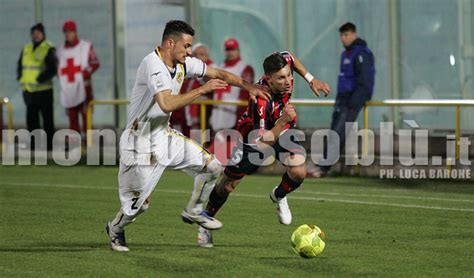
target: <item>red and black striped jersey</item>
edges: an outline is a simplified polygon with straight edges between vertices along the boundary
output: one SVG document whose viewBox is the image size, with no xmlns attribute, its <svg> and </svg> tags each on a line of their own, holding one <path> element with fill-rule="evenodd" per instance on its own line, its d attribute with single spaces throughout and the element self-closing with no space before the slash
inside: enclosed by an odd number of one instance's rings
<svg viewBox="0 0 474 278">
<path fill-rule="evenodd" d="M 262 98 L 257 98 L 257 102 L 249 101 L 249 103 L 246 111 L 238 121 L 237 128 L 243 137 L 244 143 L 255 143 L 254 141 L 263 134 L 266 130 L 270 130 L 274 127 L 276 122 L 283 114 L 283 109 L 289 101 L 291 97 L 292 89 L 284 93 L 272 93 L 272 98 L 268 101 Z M 292 56 L 287 50 L 279 53 L 284 56 L 291 68 L 294 72 L 294 61 Z M 252 130 L 258 130 L 258 137 L 252 139 L 247 137 Z M 265 75 L 256 83 L 260 85 L 268 85 Z M 287 129 L 295 126 L 296 122 L 296 118 L 293 122 L 287 124 Z"/>
</svg>

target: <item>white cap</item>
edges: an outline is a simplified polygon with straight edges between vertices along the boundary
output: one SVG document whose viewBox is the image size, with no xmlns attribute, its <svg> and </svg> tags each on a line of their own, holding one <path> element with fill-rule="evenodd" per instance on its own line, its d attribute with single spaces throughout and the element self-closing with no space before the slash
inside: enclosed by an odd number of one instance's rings
<svg viewBox="0 0 474 278">
<path fill-rule="evenodd" d="M 194 53 L 196 50 L 197 49 L 201 47 L 207 47 L 202 43 L 199 42 L 197 43 L 192 46 L 192 52 Z"/>
</svg>

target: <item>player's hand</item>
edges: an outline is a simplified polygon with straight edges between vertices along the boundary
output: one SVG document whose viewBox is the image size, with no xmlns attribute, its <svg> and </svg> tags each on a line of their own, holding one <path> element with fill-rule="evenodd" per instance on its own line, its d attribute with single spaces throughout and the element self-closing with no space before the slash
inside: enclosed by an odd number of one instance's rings
<svg viewBox="0 0 474 278">
<path fill-rule="evenodd" d="M 315 79 L 313 79 L 309 84 L 312 91 L 313 91 L 315 95 L 319 97 L 320 95 L 320 91 L 322 91 L 326 97 L 327 96 L 328 96 L 331 90 L 328 84 L 323 81 Z"/>
<path fill-rule="evenodd" d="M 296 117 L 296 111 L 295 107 L 291 104 L 288 104 L 284 107 L 283 112 L 281 118 L 284 123 L 288 123 L 294 121 L 294 120 Z"/>
<path fill-rule="evenodd" d="M 259 85 L 253 84 L 249 84 L 247 90 L 249 93 L 250 98 L 255 102 L 257 102 L 257 97 L 260 97 L 266 99 L 264 100 L 269 100 L 271 97 L 270 91 L 268 87 L 266 86 Z"/>
<path fill-rule="evenodd" d="M 226 82 L 219 79 L 212 79 L 208 81 L 201 87 L 203 91 L 203 93 L 208 93 L 217 90 L 221 89 L 225 89 L 228 85 Z"/>
</svg>

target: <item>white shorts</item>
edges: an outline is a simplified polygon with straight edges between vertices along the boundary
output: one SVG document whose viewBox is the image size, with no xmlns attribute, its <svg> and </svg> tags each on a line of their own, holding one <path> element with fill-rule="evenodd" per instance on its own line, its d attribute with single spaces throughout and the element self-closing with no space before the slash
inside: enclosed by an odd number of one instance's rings
<svg viewBox="0 0 474 278">
<path fill-rule="evenodd" d="M 193 177 L 205 171 L 206 163 L 213 157 L 209 152 L 194 141 L 186 137 L 180 133 L 172 129 L 161 136 L 154 138 L 152 142 L 153 152 L 149 154 L 141 154 L 138 158 L 135 152 L 134 163 L 130 163 L 130 156 L 134 155 L 134 151 L 126 150 L 121 149 L 121 159 L 118 177 L 119 185 L 119 193 L 122 210 L 125 214 L 131 216 L 136 214 L 145 201 L 152 193 L 166 168 L 177 169 L 184 171 Z"/>
</svg>

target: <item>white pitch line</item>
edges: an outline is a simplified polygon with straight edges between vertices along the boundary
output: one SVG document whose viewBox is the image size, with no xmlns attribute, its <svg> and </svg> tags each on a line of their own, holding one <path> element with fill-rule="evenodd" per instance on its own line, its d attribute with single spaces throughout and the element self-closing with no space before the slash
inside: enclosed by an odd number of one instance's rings
<svg viewBox="0 0 474 278">
<path fill-rule="evenodd" d="M 334 202 L 347 203 L 354 204 L 369 205 L 382 206 L 386 206 L 406 208 L 418 208 L 423 209 L 440 210 L 451 211 L 470 212 L 474 212 L 474 209 L 470 209 L 445 207 L 433 206 L 429 206 L 410 204 L 385 203 L 379 202 L 372 202 L 352 200 L 338 199 L 317 198 L 305 197 L 300 197 L 296 196 L 292 199 L 311 200 L 323 201 Z"/>
<path fill-rule="evenodd" d="M 11 247 L 2 247 L 1 252 L 14 252 L 26 250 L 26 251 L 33 250 L 44 250 L 42 251 L 47 252 L 50 250 L 58 250 L 75 251 L 86 250 L 103 249 L 103 247 L 83 247 L 79 246 L 75 247 L 67 246 L 68 247 L 54 246 L 49 247 L 47 246 L 15 246 Z"/>
<path fill-rule="evenodd" d="M 118 189 L 114 187 L 94 186 L 88 186 L 69 184 L 57 184 L 53 183 L 49 184 L 35 183 L 28 183 L 8 182 L 1 182 L 0 186 L 3 185 L 24 186 L 28 186 L 49 187 L 67 188 L 76 189 L 88 189 L 109 190 L 115 190 Z"/>
<path fill-rule="evenodd" d="M 423 200 L 437 200 L 441 201 L 460 202 L 473 202 L 474 204 L 474 200 L 466 199 L 439 198 L 435 197 L 424 197 L 406 196 L 396 195 L 374 194 L 369 194 L 347 193 L 332 192 L 310 191 L 298 190 L 293 193 L 307 194 L 330 195 L 340 196 L 361 197 L 384 198 L 408 199 Z"/>
<path fill-rule="evenodd" d="M 416 208 L 425 209 L 440 210 L 453 211 L 470 212 L 474 212 L 474 209 L 454 208 L 449 207 L 429 206 L 410 204 L 385 203 L 379 202 L 372 202 L 352 200 L 340 199 L 317 198 L 313 197 L 305 197 L 295 196 L 291 195 L 290 199 L 304 200 L 315 201 L 321 201 L 334 202 L 354 204 L 368 205 L 385 206 L 397 207 L 406 208 Z M 257 198 L 268 198 L 268 196 L 262 195 L 246 194 L 236 193 L 232 193 L 232 196 L 242 197 Z M 169 193 L 189 194 L 189 192 L 184 191 L 172 190 L 168 190 L 162 189 L 157 191 Z"/>
<path fill-rule="evenodd" d="M 438 200 L 442 201 L 463 202 L 474 202 L 474 200 L 464 199 L 443 198 L 431 197 L 422 197 L 406 196 L 396 195 L 374 194 L 368 194 L 348 193 L 330 192 L 314 191 L 310 191 L 298 190 L 292 193 L 295 194 L 306 194 L 323 195 L 327 195 L 355 197 L 390 198 L 404 199 L 425 200 Z M 69 184 L 53 184 L 31 183 L 25 183 L 9 182 L 4 183 L 0 183 L 0 185 L 12 185 L 39 186 L 69 188 L 88 189 L 111 190 L 117 189 L 113 187 L 107 187 L 96 185 L 89 185 L 89 186 Z"/>
<path fill-rule="evenodd" d="M 417 208 L 421 209 L 442 210 L 449 211 L 470 212 L 474 212 L 474 209 L 466 208 L 438 207 L 440 206 L 428 206 L 412 204 L 385 203 L 383 202 L 372 202 L 353 200 L 324 198 L 293 196 L 290 199 L 302 200 L 315 201 L 322 201 L 343 203 L 354 204 L 366 205 L 385 206 L 405 208 Z M 117 189 L 112 187 L 94 186 L 87 186 L 64 184 L 52 184 L 30 183 L 10 183 L 0 183 L 0 185 L 30 186 L 51 187 L 65 188 L 78 189 L 88 189 L 111 190 L 115 190 Z M 232 196 L 242 197 L 257 198 L 268 198 L 268 196 L 264 195 L 245 194 L 239 193 L 233 193 Z M 185 194 L 189 195 L 190 192 L 179 190 L 157 189 L 157 191 L 161 192 L 170 193 Z"/>
</svg>

